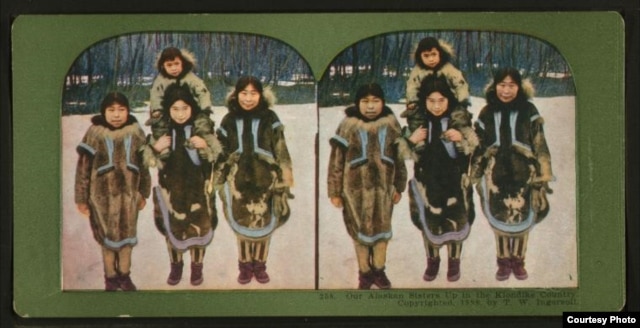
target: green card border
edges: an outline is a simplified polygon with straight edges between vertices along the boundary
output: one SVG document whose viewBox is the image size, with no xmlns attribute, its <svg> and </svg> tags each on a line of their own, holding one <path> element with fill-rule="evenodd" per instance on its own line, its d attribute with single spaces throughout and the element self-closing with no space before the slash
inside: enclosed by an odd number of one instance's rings
<svg viewBox="0 0 640 328">
<path fill-rule="evenodd" d="M 125 314 L 132 317 L 343 316 L 379 315 L 392 316 L 472 316 L 519 315 L 556 316 L 565 311 L 619 311 L 625 304 L 625 121 L 624 78 L 625 57 L 624 22 L 618 12 L 588 12 L 524 13 L 348 13 L 119 15 L 115 24 L 114 15 L 26 15 L 17 17 L 12 28 L 14 210 L 13 255 L 14 308 L 18 315 L 32 318 L 117 317 Z M 569 301 L 557 305 L 529 306 L 513 304 L 492 309 L 479 305 L 425 309 L 396 306 L 397 302 L 392 298 L 355 302 L 348 297 L 354 291 L 229 291 L 108 293 L 99 292 L 62 292 L 60 260 L 61 211 L 60 196 L 60 133 L 59 119 L 63 79 L 76 57 L 89 46 L 104 39 L 127 33 L 171 31 L 180 32 L 242 32 L 260 34 L 284 41 L 298 51 L 309 62 L 313 72 L 318 79 L 334 57 L 349 45 L 367 37 L 385 33 L 411 30 L 477 30 L 521 33 L 547 41 L 562 53 L 571 67 L 576 85 L 576 150 L 579 288 L 549 291 L 536 289 L 516 290 L 531 293 L 536 298 L 551 292 L 568 296 Z M 481 291 L 494 292 L 494 289 L 430 291 L 460 296 Z M 390 295 L 406 295 L 409 291 L 397 290 Z"/>
</svg>

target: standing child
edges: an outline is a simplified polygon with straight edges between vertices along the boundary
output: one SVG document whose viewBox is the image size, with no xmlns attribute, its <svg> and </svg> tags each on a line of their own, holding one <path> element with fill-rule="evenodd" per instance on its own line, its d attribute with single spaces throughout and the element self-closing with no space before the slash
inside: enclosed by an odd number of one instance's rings
<svg viewBox="0 0 640 328">
<path fill-rule="evenodd" d="M 150 173 L 142 164 L 142 157 L 139 151 L 145 143 L 144 133 L 134 117 L 129 114 L 129 104 L 127 98 L 121 93 L 113 92 L 105 96 L 101 104 L 101 114 L 92 117 L 91 124 L 78 148 L 79 157 L 77 166 L 75 184 L 75 201 L 80 212 L 89 218 L 94 238 L 102 248 L 106 291 L 115 291 L 119 289 L 126 291 L 135 291 L 136 287 L 130 277 L 132 247 L 137 243 L 137 225 L 138 213 L 145 205 L 150 192 Z"/>
<path fill-rule="evenodd" d="M 205 249 L 212 240 L 217 223 L 217 215 L 215 207 L 215 194 L 213 190 L 213 162 L 222 151 L 212 129 L 200 136 L 194 134 L 194 121 L 201 110 L 187 86 L 174 84 L 167 88 L 162 103 L 163 115 L 170 117 L 169 133 L 148 144 L 144 151 L 146 165 L 158 167 L 158 179 L 159 187 L 154 188 L 155 219 L 156 227 L 165 237 L 169 252 L 171 270 L 167 280 L 168 285 L 175 285 L 180 282 L 184 266 L 183 253 L 188 250 L 191 257 L 191 271 L 190 284 L 199 286 L 203 281 L 202 271 Z M 169 156 L 163 157 L 158 156 L 167 149 L 171 150 Z"/>
<path fill-rule="evenodd" d="M 292 165 L 284 134 L 284 127 L 276 114 L 270 107 L 275 101 L 273 94 L 256 77 L 248 76 L 239 78 L 234 89 L 227 99 L 228 113 L 223 119 L 218 132 L 218 136 L 224 148 L 224 160 L 222 177 L 224 185 L 220 192 L 227 220 L 237 237 L 238 249 L 239 274 L 236 280 L 241 284 L 248 284 L 254 277 L 260 283 L 266 283 L 270 281 L 266 265 L 271 237 L 275 230 L 287 221 L 290 213 L 287 198 L 292 197 L 288 190 L 293 186 Z"/>
<path fill-rule="evenodd" d="M 519 71 L 511 68 L 497 70 L 492 81 L 486 92 L 487 105 L 482 109 L 474 126 L 480 140 L 480 145 L 475 162 L 478 163 L 474 176 L 485 176 L 477 185 L 484 213 L 494 231 L 496 243 L 498 269 L 496 273 L 496 280 L 507 280 L 512 272 L 517 279 L 522 280 L 528 277 L 524 262 L 526 253 L 529 231 L 549 213 L 549 205 L 545 194 L 552 192 L 547 183 L 553 179 L 550 155 L 543 131 L 543 119 L 536 108 L 529 100 L 533 95 L 533 88 L 527 80 L 523 80 Z"/>
<path fill-rule="evenodd" d="M 446 83 L 440 80 L 423 80 L 418 94 L 419 102 L 416 109 L 425 113 L 425 124 L 414 131 L 407 140 L 413 145 L 423 142 L 425 147 L 413 148 L 416 161 L 414 167 L 415 178 L 410 181 L 410 206 L 412 222 L 421 230 L 427 255 L 427 267 L 423 276 L 424 281 L 433 281 L 438 274 L 440 263 L 440 248 L 445 244 L 448 249 L 448 262 L 447 281 L 457 281 L 460 277 L 460 261 L 463 242 L 468 236 L 475 214 L 472 196 L 472 187 L 468 177 L 471 156 L 478 144 L 478 139 L 471 127 L 471 115 L 458 102 Z"/>
<path fill-rule="evenodd" d="M 419 42 L 414 55 L 415 66 L 411 71 L 406 84 L 406 95 L 407 109 L 401 115 L 401 117 L 406 117 L 410 131 L 413 132 L 420 126 L 424 124 L 425 118 L 424 110 L 416 110 L 419 104 L 418 94 L 422 82 L 426 79 L 439 79 L 445 81 L 459 104 L 465 107 L 469 105 L 470 101 L 469 87 L 461 71 L 454 66 L 451 62 L 454 55 L 452 47 L 443 41 L 430 37 L 426 37 Z M 415 146 L 422 147 L 422 142 Z"/>
<path fill-rule="evenodd" d="M 328 194 L 333 205 L 338 208 L 343 208 L 343 216 L 347 231 L 354 242 L 359 270 L 359 289 L 368 289 L 374 284 L 382 289 L 391 288 L 391 283 L 385 273 L 386 255 L 388 243 L 392 236 L 392 207 L 399 202 L 405 186 L 407 175 L 404 160 L 400 155 L 398 140 L 401 136 L 401 128 L 391 109 L 385 105 L 384 94 L 381 87 L 375 83 L 361 86 L 356 92 L 355 105 L 348 107 L 345 111 L 346 116 L 337 128 L 336 135 L 330 140 L 332 147 L 328 171 Z"/>
<path fill-rule="evenodd" d="M 193 121 L 194 131 L 194 135 L 202 137 L 206 136 L 213 127 L 213 123 L 210 118 L 212 111 L 211 95 L 203 80 L 198 77 L 193 71 L 195 67 L 196 60 L 192 53 L 186 50 L 173 47 L 168 47 L 159 54 L 156 64 L 159 73 L 156 77 L 152 85 L 150 92 L 150 118 L 145 125 L 151 125 L 153 142 L 166 135 L 169 131 L 169 124 L 170 118 L 163 114 L 162 102 L 167 89 L 171 84 L 186 85 L 201 110 L 196 115 Z M 162 156 L 168 156 L 168 150 L 162 153 Z M 199 150 L 201 157 L 207 153 Z M 210 157 L 208 161 L 214 161 Z"/>
</svg>

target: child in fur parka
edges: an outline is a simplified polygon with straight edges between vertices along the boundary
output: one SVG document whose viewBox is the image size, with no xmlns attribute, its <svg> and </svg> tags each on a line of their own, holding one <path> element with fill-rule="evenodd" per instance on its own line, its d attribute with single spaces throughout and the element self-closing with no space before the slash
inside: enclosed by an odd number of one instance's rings
<svg viewBox="0 0 640 328">
<path fill-rule="evenodd" d="M 375 284 L 378 288 L 385 289 L 391 288 L 391 283 L 385 273 L 386 257 L 388 243 L 392 236 L 392 207 L 399 202 L 406 183 L 407 173 L 404 160 L 400 155 L 398 140 L 401 136 L 401 128 L 391 109 L 385 105 L 383 89 L 376 83 L 361 86 L 356 93 L 354 106 L 348 107 L 345 111 L 346 116 L 337 128 L 336 135 L 330 139 L 331 151 L 328 170 L 328 193 L 331 202 L 335 207 L 343 209 L 343 218 L 349 235 L 353 239 L 359 268 L 359 289 L 368 289 Z"/>
<path fill-rule="evenodd" d="M 140 150 L 145 145 L 145 135 L 134 116 L 129 115 L 129 104 L 127 98 L 121 93 L 113 92 L 105 96 L 101 104 L 101 114 L 91 118 L 92 125 L 86 133 L 77 149 L 79 154 L 75 182 L 75 201 L 80 212 L 89 218 L 94 238 L 101 247 L 103 260 L 106 291 L 135 291 L 136 287 L 130 277 L 132 247 L 137 244 L 137 225 L 138 213 L 145 205 L 150 192 L 150 177 L 148 169 L 143 165 Z"/>
<path fill-rule="evenodd" d="M 220 194 L 226 218 L 237 237 L 239 274 L 236 280 L 241 284 L 247 284 L 254 278 L 260 283 L 270 282 L 266 264 L 268 257 L 270 240 L 275 230 L 286 222 L 290 215 L 288 199 L 293 197 L 289 191 L 293 186 L 292 163 L 284 135 L 284 126 L 274 111 L 269 108 L 275 103 L 275 97 L 269 88 L 265 88 L 257 78 L 251 75 L 239 78 L 234 89 L 227 98 L 228 113 L 223 119 L 218 132 L 218 137 L 225 150 L 220 162 L 221 166 Z"/>
<path fill-rule="evenodd" d="M 553 179 L 550 154 L 543 131 L 543 120 L 534 104 L 529 101 L 533 94 L 533 88 L 529 81 L 523 79 L 519 71 L 513 68 L 504 68 L 495 72 L 493 81 L 486 90 L 487 105 L 482 109 L 475 124 L 475 129 L 480 140 L 480 146 L 474 160 L 474 177 L 484 176 L 477 185 L 484 213 L 495 234 L 498 269 L 496 273 L 496 280 L 507 280 L 512 272 L 516 279 L 523 280 L 529 276 L 525 268 L 525 258 L 529 233 L 535 224 L 541 221 L 549 212 L 549 205 L 546 194 L 552 192 L 548 185 Z"/>
<path fill-rule="evenodd" d="M 406 97 L 407 109 L 399 116 L 407 118 L 408 127 L 410 132 L 414 131 L 419 127 L 424 125 L 425 120 L 424 111 L 416 110 L 419 104 L 418 94 L 423 80 L 441 80 L 445 82 L 451 90 L 456 100 L 462 106 L 467 108 L 470 104 L 470 99 L 469 86 L 461 71 L 450 62 L 455 55 L 451 46 L 442 40 L 436 39 L 432 37 L 426 37 L 419 42 L 414 54 L 414 59 L 415 65 L 411 71 L 406 83 Z M 423 143 L 420 143 L 416 146 L 421 147 Z"/>
<path fill-rule="evenodd" d="M 187 86 L 197 103 L 200 110 L 194 120 L 194 134 L 203 137 L 208 135 L 214 124 L 210 117 L 212 110 L 211 94 L 203 81 L 193 72 L 196 62 L 194 55 L 185 49 L 180 49 L 173 47 L 167 47 L 159 54 L 156 62 L 156 66 L 159 72 L 154 81 L 150 90 L 150 117 L 146 124 L 151 126 L 152 134 L 151 144 L 169 132 L 170 118 L 163 114 L 162 102 L 166 91 L 169 86 L 173 84 L 183 85 Z M 168 149 L 161 156 L 168 156 Z M 213 158 L 209 158 L 208 161 L 213 161 Z M 206 152 L 201 152 L 202 156 Z"/>
<path fill-rule="evenodd" d="M 463 241 L 468 237 L 475 214 L 472 193 L 472 187 L 469 177 L 471 156 L 478 145 L 478 139 L 471 127 L 471 116 L 464 107 L 461 107 L 445 82 L 438 80 L 423 80 L 419 93 L 418 110 L 425 112 L 425 127 L 420 127 L 406 139 L 410 144 L 415 160 L 414 169 L 415 178 L 410 181 L 410 209 L 412 222 L 421 230 L 427 257 L 427 267 L 423 276 L 424 281 L 431 281 L 436 278 L 440 265 L 440 248 L 445 245 L 448 250 L 448 260 L 447 281 L 457 281 L 460 277 L 460 264 Z M 412 147 L 420 142 L 424 143 L 423 148 Z"/>
<path fill-rule="evenodd" d="M 214 179 L 214 162 L 222 150 L 212 128 L 201 136 L 194 134 L 194 122 L 200 111 L 199 106 L 186 85 L 171 84 L 167 89 L 162 102 L 163 115 L 170 118 L 169 133 L 150 143 L 144 149 L 144 157 L 146 165 L 158 168 L 158 187 L 154 187 L 154 214 L 156 227 L 165 237 L 170 259 L 170 272 L 166 282 L 170 285 L 177 285 L 182 278 L 184 262 L 182 253 L 189 251 L 191 258 L 191 270 L 190 283 L 195 286 L 199 285 L 204 281 L 202 272 L 205 250 L 212 240 L 217 223 L 217 214 L 215 206 Z M 167 149 L 171 150 L 168 156 L 160 156 Z"/>
</svg>

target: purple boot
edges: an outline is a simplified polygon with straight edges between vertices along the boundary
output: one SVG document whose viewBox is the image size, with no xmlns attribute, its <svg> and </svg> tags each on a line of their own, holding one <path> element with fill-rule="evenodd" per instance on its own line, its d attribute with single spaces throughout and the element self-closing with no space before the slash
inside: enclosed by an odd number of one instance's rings
<svg viewBox="0 0 640 328">
<path fill-rule="evenodd" d="M 457 259 L 450 258 L 449 257 L 448 262 L 447 281 L 453 282 L 459 280 L 460 276 L 460 259 Z"/>
<path fill-rule="evenodd" d="M 198 263 L 192 262 L 191 265 L 191 274 L 190 281 L 191 285 L 196 286 L 200 285 L 203 281 L 203 273 L 202 275 L 203 269 L 203 263 Z"/>
<path fill-rule="evenodd" d="M 498 266 L 498 270 L 496 273 L 496 279 L 499 281 L 503 281 L 508 279 L 512 271 L 511 266 L 511 262 L 509 258 L 498 258 L 497 261 Z"/>
<path fill-rule="evenodd" d="M 391 283 L 389 279 L 387 277 L 385 273 L 384 268 L 380 269 L 374 269 L 372 270 L 373 274 L 373 284 L 375 284 L 378 288 L 383 289 L 390 289 L 391 287 Z"/>
<path fill-rule="evenodd" d="M 262 284 L 267 283 L 270 281 L 270 277 L 266 271 L 266 262 L 261 262 L 257 261 L 253 263 L 253 273 L 257 281 Z"/>
<path fill-rule="evenodd" d="M 238 283 L 242 284 L 246 284 L 250 282 L 253 277 L 253 263 L 251 262 L 239 262 L 239 274 L 237 279 Z"/>
<path fill-rule="evenodd" d="M 130 271 L 129 273 L 123 274 L 121 273 L 118 277 L 119 288 L 126 292 L 129 291 L 135 291 L 137 290 L 136 286 L 133 283 L 130 277 Z"/>
<path fill-rule="evenodd" d="M 523 267 L 525 266 L 524 258 L 512 257 L 511 260 L 511 265 L 515 278 L 519 280 L 524 280 L 528 278 L 527 270 Z"/>
<path fill-rule="evenodd" d="M 422 278 L 426 281 L 433 281 L 436 277 L 438 273 L 440 264 L 440 257 L 428 257 L 427 260 L 427 267 Z"/>
<path fill-rule="evenodd" d="M 373 278 L 374 280 L 373 271 L 371 270 L 367 272 L 359 272 L 359 282 L 358 289 L 370 289 L 373 284 Z"/>
<path fill-rule="evenodd" d="M 167 284 L 171 285 L 175 285 L 179 283 L 182 277 L 184 263 L 185 262 L 181 261 L 176 263 L 171 263 L 171 270 L 169 275 L 167 279 Z"/>
<path fill-rule="evenodd" d="M 116 291 L 118 290 L 119 286 L 119 276 L 115 275 L 117 276 L 111 277 L 109 277 L 105 276 L 105 291 L 111 292 Z"/>
</svg>

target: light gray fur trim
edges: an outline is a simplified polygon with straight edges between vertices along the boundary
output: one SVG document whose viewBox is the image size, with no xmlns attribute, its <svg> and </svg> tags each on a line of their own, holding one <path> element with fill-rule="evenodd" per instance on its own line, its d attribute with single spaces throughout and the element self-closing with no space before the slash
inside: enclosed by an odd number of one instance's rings
<svg viewBox="0 0 640 328">
<path fill-rule="evenodd" d="M 192 66 L 192 71 L 194 70 L 197 64 L 197 60 L 194 54 L 188 50 L 183 48 L 184 49 L 180 49 L 181 54 L 187 61 L 191 62 Z M 160 58 L 163 51 L 161 51 L 157 54 L 155 62 L 155 67 L 157 67 L 161 64 L 160 62 Z"/>
</svg>

